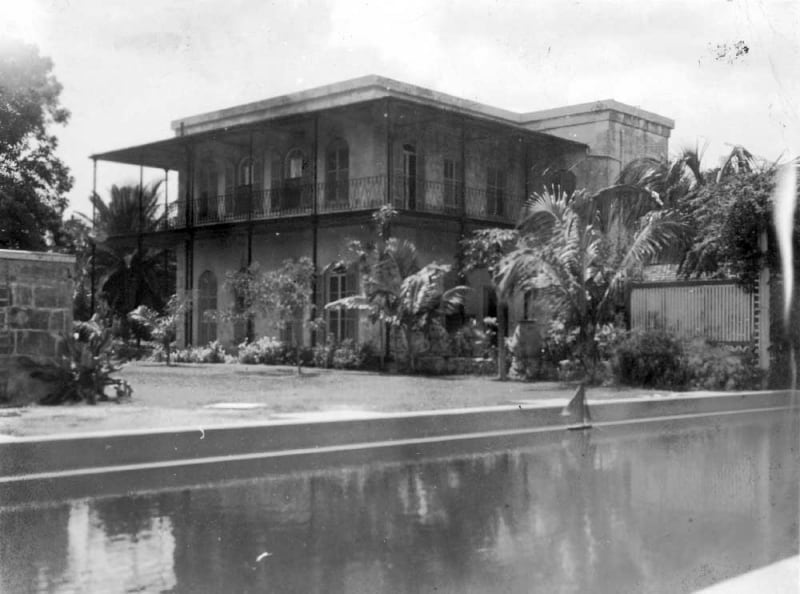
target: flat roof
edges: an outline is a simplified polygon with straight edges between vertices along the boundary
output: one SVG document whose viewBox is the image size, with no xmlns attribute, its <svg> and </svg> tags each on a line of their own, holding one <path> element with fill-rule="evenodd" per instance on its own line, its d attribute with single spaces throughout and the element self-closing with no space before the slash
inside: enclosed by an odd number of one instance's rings
<svg viewBox="0 0 800 594">
<path fill-rule="evenodd" d="M 605 111 L 614 111 L 638 117 L 664 126 L 674 130 L 674 120 L 646 110 L 611 99 L 605 99 L 596 101 L 524 113 L 519 115 L 520 123 L 528 123 L 583 114 Z"/>
<path fill-rule="evenodd" d="M 228 133 L 255 123 L 295 116 L 389 98 L 398 99 L 510 127 L 526 135 L 537 135 L 583 147 L 587 145 L 538 130 L 530 124 L 572 115 L 594 113 L 602 111 L 615 111 L 637 116 L 670 128 L 674 127 L 673 120 L 611 99 L 535 112 L 519 113 L 376 75 L 368 75 L 357 78 L 175 120 L 171 124 L 175 137 L 144 144 L 91 155 L 92 159 L 110 161 L 150 167 L 177 169 L 186 161 L 186 147 L 193 141 L 211 137 L 221 132 Z"/>
</svg>

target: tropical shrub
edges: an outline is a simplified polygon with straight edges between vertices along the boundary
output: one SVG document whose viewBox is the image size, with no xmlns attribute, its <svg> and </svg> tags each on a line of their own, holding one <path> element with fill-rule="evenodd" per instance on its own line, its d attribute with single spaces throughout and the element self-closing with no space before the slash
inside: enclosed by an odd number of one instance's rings
<svg viewBox="0 0 800 594">
<path fill-rule="evenodd" d="M 755 347 L 748 347 L 742 352 L 738 353 L 733 351 L 727 345 L 715 345 L 703 340 L 695 340 L 688 344 L 685 350 L 686 354 L 686 364 L 689 377 L 689 386 L 695 389 L 716 390 L 739 390 L 760 389 L 763 377 L 763 372 L 758 366 L 758 357 Z"/>
<path fill-rule="evenodd" d="M 166 303 L 163 313 L 160 314 L 154 310 L 144 305 L 140 305 L 127 315 L 132 328 L 137 329 L 142 335 L 160 342 L 166 364 L 170 365 L 170 356 L 172 345 L 176 338 L 178 320 L 185 310 L 186 302 L 181 301 L 176 294 L 173 294 Z"/>
<path fill-rule="evenodd" d="M 617 347 L 614 365 L 618 382 L 629 385 L 667 389 L 680 389 L 686 386 L 688 381 L 688 372 L 685 365 L 681 341 L 664 331 L 632 331 Z"/>
<path fill-rule="evenodd" d="M 476 357 L 482 355 L 489 342 L 485 332 L 478 327 L 477 322 L 473 319 L 453 333 L 451 337 L 451 354 L 455 357 Z"/>
<path fill-rule="evenodd" d="M 112 363 L 111 349 L 112 335 L 109 329 L 102 327 L 94 317 L 91 321 L 76 323 L 73 335 L 64 337 L 62 344 L 62 354 L 54 361 L 40 363 L 26 358 L 22 360 L 22 364 L 29 368 L 31 377 L 51 384 L 55 389 L 40 401 L 41 404 L 51 405 L 84 401 L 90 404 L 110 400 L 105 388 L 113 387 L 115 396 L 118 401 L 131 396 L 132 390 L 128 383 L 121 379 L 110 376 L 121 368 Z"/>
<path fill-rule="evenodd" d="M 373 369 L 377 367 L 379 363 L 377 353 L 372 345 L 368 343 L 357 343 L 352 340 L 348 339 L 343 341 L 333 349 L 331 364 L 334 369 Z"/>
<path fill-rule="evenodd" d="M 238 346 L 238 362 L 245 364 L 263 364 L 272 365 L 283 364 L 287 362 L 289 353 L 289 347 L 283 342 L 272 337 L 265 336 L 251 342 L 245 341 Z"/>
<path fill-rule="evenodd" d="M 228 354 L 222 345 L 217 341 L 211 341 L 208 345 L 197 347 L 191 347 L 175 350 L 173 359 L 177 363 L 225 363 L 228 359 Z"/>
<path fill-rule="evenodd" d="M 314 366 L 320 368 L 331 368 L 333 364 L 333 357 L 336 346 L 332 340 L 329 340 L 324 343 L 317 344 L 312 349 L 312 361 Z"/>
</svg>

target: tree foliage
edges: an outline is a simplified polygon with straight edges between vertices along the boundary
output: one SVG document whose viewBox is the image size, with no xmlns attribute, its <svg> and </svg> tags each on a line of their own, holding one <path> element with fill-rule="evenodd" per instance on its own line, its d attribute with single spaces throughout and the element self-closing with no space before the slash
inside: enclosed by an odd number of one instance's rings
<svg viewBox="0 0 800 594">
<path fill-rule="evenodd" d="M 40 250 L 45 248 L 48 236 L 57 236 L 63 212 L 67 205 L 66 193 L 71 189 L 73 181 L 66 166 L 56 155 L 57 139 L 50 131 L 53 125 L 67 124 L 70 113 L 59 104 L 61 87 L 52 72 L 54 63 L 48 58 L 40 56 L 37 47 L 7 39 L 0 41 L 0 247 L 6 248 Z"/>
<path fill-rule="evenodd" d="M 326 309 L 355 309 L 366 312 L 372 322 L 383 323 L 403 333 L 408 351 L 408 365 L 413 372 L 416 368 L 415 333 L 420 332 L 427 337 L 433 325 L 443 316 L 456 313 L 463 302 L 468 288 L 463 286 L 445 289 L 445 278 L 450 271 L 450 266 L 432 263 L 420 268 L 415 245 L 411 242 L 391 237 L 390 224 L 396 213 L 390 206 L 384 206 L 373 215 L 376 231 L 375 242 L 352 241 L 350 247 L 361 272 L 361 294 L 346 297 L 326 305 Z"/>
<path fill-rule="evenodd" d="M 141 220 L 142 233 L 155 230 L 158 223 L 158 206 L 160 190 L 160 181 L 141 188 L 137 185 L 112 186 L 108 203 L 96 194 L 90 197 L 95 210 L 95 226 L 93 239 L 96 243 L 94 262 L 98 293 L 103 297 L 111 311 L 118 319 L 126 321 L 128 313 L 136 307 L 142 305 L 161 311 L 169 296 L 168 279 L 171 273 L 169 260 L 165 266 L 164 250 L 141 245 L 131 235 Z M 125 241 L 111 237 L 129 234 Z M 85 214 L 83 220 L 92 221 Z"/>
<path fill-rule="evenodd" d="M 779 267 L 772 217 L 771 195 L 774 188 L 775 171 L 772 166 L 754 171 L 741 171 L 721 177 L 719 181 L 707 185 L 689 199 L 688 205 L 697 230 L 694 242 L 688 250 L 680 269 L 687 276 L 733 278 L 744 288 L 751 291 L 755 289 L 762 266 L 766 264 L 772 271 Z M 768 233 L 768 248 L 765 253 L 760 244 L 762 233 Z"/>
<path fill-rule="evenodd" d="M 680 216 L 671 209 L 661 208 L 645 211 L 627 233 L 609 233 L 622 226 L 625 213 L 637 210 L 639 205 L 609 205 L 607 194 L 589 194 L 583 190 L 569 194 L 535 194 L 519 227 L 521 235 L 519 245 L 499 262 L 493 277 L 499 291 L 505 295 L 516 289 L 536 288 L 567 325 L 578 329 L 578 356 L 590 377 L 594 374 L 597 358 L 596 331 L 602 323 L 612 321 L 627 285 L 641 267 L 657 257 L 681 238 L 686 228 Z M 638 195 L 623 196 L 619 200 L 640 200 Z"/>
<path fill-rule="evenodd" d="M 303 257 L 297 260 L 287 259 L 279 269 L 261 272 L 259 263 L 255 263 L 245 270 L 228 273 L 226 283 L 239 298 L 240 302 L 235 309 L 219 312 L 220 318 L 230 320 L 251 320 L 256 317 L 263 316 L 270 318 L 275 326 L 276 330 L 281 330 L 298 322 L 302 322 L 312 306 L 312 292 L 316 275 L 314 265 L 309 258 Z M 295 349 L 298 374 L 301 374 L 301 356 L 300 349 L 302 337 L 293 331 L 292 340 Z"/>
<path fill-rule="evenodd" d="M 490 228 L 477 230 L 469 237 L 461 241 L 461 259 L 463 272 L 482 269 L 487 270 L 493 280 L 503 259 L 517 247 L 520 239 L 519 231 L 512 229 Z M 500 292 L 495 284 L 494 288 L 497 295 L 497 304 L 498 318 L 497 322 L 498 336 L 497 362 L 499 379 L 503 380 L 507 379 L 506 351 L 502 335 L 506 326 L 504 305 L 512 294 Z M 506 289 L 514 289 L 510 284 Z"/>
</svg>

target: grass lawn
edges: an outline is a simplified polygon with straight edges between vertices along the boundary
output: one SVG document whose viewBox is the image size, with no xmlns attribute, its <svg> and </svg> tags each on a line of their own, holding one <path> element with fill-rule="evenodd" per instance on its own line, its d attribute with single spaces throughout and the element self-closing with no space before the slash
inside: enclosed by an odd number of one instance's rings
<svg viewBox="0 0 800 594">
<path fill-rule="evenodd" d="M 94 406 L 31 407 L 20 409 L 0 409 L 0 436 L 20 436 L 189 426 L 193 427 L 257 421 L 368 415 L 377 413 L 461 408 L 511 404 L 523 401 L 557 399 L 564 402 L 573 394 L 574 388 L 553 382 L 502 382 L 486 377 L 460 376 L 426 377 L 308 368 L 299 377 L 294 367 L 227 364 L 186 364 L 171 366 L 153 363 L 131 363 L 118 374 L 130 383 L 134 390 L 132 400 L 119 405 L 113 403 Z M 590 400 L 647 395 L 653 391 L 621 388 L 590 388 L 587 393 Z"/>
</svg>

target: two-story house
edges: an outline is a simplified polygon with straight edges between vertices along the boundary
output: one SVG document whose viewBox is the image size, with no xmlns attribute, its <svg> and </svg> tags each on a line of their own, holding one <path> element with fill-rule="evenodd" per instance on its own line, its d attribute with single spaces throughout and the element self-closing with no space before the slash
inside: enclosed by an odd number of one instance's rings
<svg viewBox="0 0 800 594">
<path fill-rule="evenodd" d="M 399 213 L 392 226 L 394 235 L 414 241 L 424 262 L 453 263 L 460 239 L 478 227 L 515 225 L 525 198 L 545 185 L 596 189 L 611 184 L 623 165 L 642 155 L 666 157 L 672 120 L 610 100 L 532 113 L 516 113 L 377 76 L 361 78 L 173 121 L 174 138 L 93 155 L 91 159 L 178 171 L 179 196 L 166 206 L 159 231 L 140 235 L 134 222 L 130 236 L 114 238 L 170 247 L 177 253 L 177 286 L 192 303 L 178 336 L 181 344 L 239 343 L 249 330 L 242 325 L 211 321 L 205 311 L 235 307 L 235 296 L 224 287 L 225 272 L 241 269 L 258 260 L 263 270 L 279 266 L 285 259 L 308 256 L 323 274 L 313 296 L 318 307 L 359 290 L 355 271 L 330 264 L 348 259 L 347 241 L 372 237 L 371 214 L 382 205 L 391 204 Z M 376 340 L 375 329 L 357 312 L 325 312 L 328 332 L 336 339 Z M 474 287 L 465 312 L 480 319 L 495 312 L 496 305 L 486 275 L 474 274 L 467 280 Z M 250 332 L 257 336 L 275 333 L 266 320 L 256 320 Z M 509 311 L 511 326 L 526 314 L 519 303 Z M 306 341 L 311 340 L 309 330 L 296 327 Z"/>
</svg>

